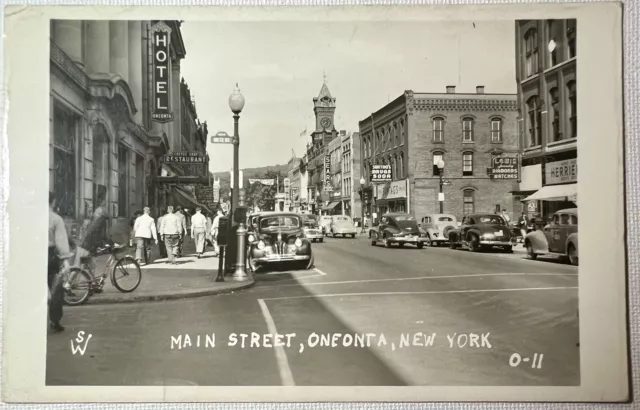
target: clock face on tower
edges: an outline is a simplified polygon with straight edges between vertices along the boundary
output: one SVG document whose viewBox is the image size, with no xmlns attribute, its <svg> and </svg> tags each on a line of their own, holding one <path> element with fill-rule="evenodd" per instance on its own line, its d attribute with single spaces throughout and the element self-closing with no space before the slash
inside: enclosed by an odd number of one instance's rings
<svg viewBox="0 0 640 410">
<path fill-rule="evenodd" d="M 324 129 L 329 129 L 332 123 L 332 122 L 330 118 L 329 118 L 326 117 L 321 119 L 320 124 Z"/>
</svg>

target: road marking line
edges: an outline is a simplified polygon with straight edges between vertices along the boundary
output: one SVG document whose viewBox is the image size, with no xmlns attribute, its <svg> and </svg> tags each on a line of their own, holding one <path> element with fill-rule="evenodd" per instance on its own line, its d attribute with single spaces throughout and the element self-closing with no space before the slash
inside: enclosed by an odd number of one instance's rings
<svg viewBox="0 0 640 410">
<path fill-rule="evenodd" d="M 293 299 L 316 298 L 344 297 L 367 296 L 401 296 L 410 295 L 433 294 L 445 294 L 468 293 L 503 292 L 526 291 L 549 290 L 577 290 L 579 287 L 547 287 L 543 288 L 522 288 L 500 289 L 487 289 L 465 290 L 439 291 L 401 292 L 389 292 L 367 293 L 322 294 L 285 297 L 265 298 L 259 300 L 288 300 Z"/>
<path fill-rule="evenodd" d="M 298 278 L 287 279 L 270 284 L 262 286 L 258 289 L 273 287 L 286 286 L 298 286 L 305 282 L 301 282 L 293 284 L 289 284 L 281 285 L 284 283 L 294 281 L 299 281 L 303 279 L 307 279 L 317 277 L 327 276 L 326 273 L 316 268 L 311 269 L 319 272 L 316 274 L 306 276 L 302 276 Z M 293 272 L 283 272 L 291 274 Z M 271 273 L 266 274 L 271 276 Z M 277 274 L 283 274 L 282 272 Z"/>
<path fill-rule="evenodd" d="M 314 267 L 313 270 L 314 270 L 320 274 L 320 276 L 326 276 L 327 274 L 319 269 Z M 313 275 L 316 276 L 318 275 Z"/>
<path fill-rule="evenodd" d="M 282 385 L 287 386 L 295 386 L 295 384 L 290 366 L 289 365 L 285 350 L 282 346 L 275 346 L 274 348 Z M 278 334 L 274 321 L 264 300 L 265 299 L 258 299 L 259 304 L 267 325 L 269 332 L 274 335 Z"/>
</svg>

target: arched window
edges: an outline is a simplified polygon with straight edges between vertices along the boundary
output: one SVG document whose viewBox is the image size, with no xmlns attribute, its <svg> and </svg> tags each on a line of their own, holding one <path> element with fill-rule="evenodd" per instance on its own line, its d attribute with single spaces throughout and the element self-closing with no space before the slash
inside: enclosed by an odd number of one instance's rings
<svg viewBox="0 0 640 410">
<path fill-rule="evenodd" d="M 399 167 L 398 169 L 399 164 L 398 162 L 398 158 L 397 154 L 394 154 L 393 161 L 393 180 L 400 179 L 403 177 L 399 174 Z"/>
<path fill-rule="evenodd" d="M 525 45 L 526 70 L 525 77 L 529 77 L 533 75 L 538 73 L 539 60 L 538 41 L 538 34 L 536 28 L 532 28 L 527 31 L 524 37 Z"/>
<path fill-rule="evenodd" d="M 474 129 L 474 119 L 470 117 L 465 117 L 462 121 L 462 126 L 463 142 L 472 142 L 474 137 L 473 135 Z"/>
<path fill-rule="evenodd" d="M 432 122 L 433 130 L 433 141 L 436 142 L 443 142 L 444 138 L 444 118 L 438 117 L 434 118 L 433 118 Z"/>
<path fill-rule="evenodd" d="M 549 115 L 551 119 L 552 130 L 551 135 L 551 141 L 560 141 L 562 138 L 562 131 L 560 123 L 560 99 L 558 89 L 554 87 L 555 88 L 550 89 L 549 92 L 550 110 Z"/>
<path fill-rule="evenodd" d="M 567 23 L 567 30 L 566 34 L 567 38 L 568 58 L 570 59 L 576 57 L 576 19 L 568 19 L 566 25 Z"/>
<path fill-rule="evenodd" d="M 433 154 L 433 176 L 439 176 L 440 174 L 439 168 L 438 168 L 437 164 L 444 159 L 444 153 L 440 151 L 435 151 Z"/>
<path fill-rule="evenodd" d="M 57 104 L 54 104 L 53 135 L 51 146 L 53 153 L 52 173 L 50 190 L 54 193 L 56 200 L 56 204 L 59 209 L 59 214 L 63 216 L 75 217 L 76 209 L 76 148 L 79 116 L 76 115 Z"/>
<path fill-rule="evenodd" d="M 394 122 L 393 125 L 393 131 L 394 143 L 394 147 L 396 147 L 399 145 L 399 141 L 398 126 L 396 122 Z"/>
<path fill-rule="evenodd" d="M 502 142 L 502 119 L 500 118 L 492 118 L 491 121 L 491 142 L 494 143 L 498 143 Z"/>
<path fill-rule="evenodd" d="M 475 212 L 475 191 L 472 189 L 465 189 L 463 192 L 463 214 L 466 215 L 471 214 Z"/>
<path fill-rule="evenodd" d="M 548 48 L 549 56 L 547 68 L 553 67 L 561 62 L 561 57 L 560 42 L 562 38 L 561 20 L 547 20 L 547 26 L 549 42 L 547 46 Z"/>
<path fill-rule="evenodd" d="M 106 129 L 102 124 L 98 124 L 93 129 L 93 139 L 92 143 L 93 149 L 93 205 L 94 209 L 106 205 L 107 195 L 107 191 L 109 183 L 109 140 Z"/>
<path fill-rule="evenodd" d="M 576 85 L 576 81 L 569 81 L 566 86 L 567 90 L 567 94 L 568 102 L 567 106 L 570 128 L 570 138 L 577 138 L 577 106 Z"/>
<path fill-rule="evenodd" d="M 468 151 L 463 153 L 463 176 L 472 176 L 473 174 L 473 152 Z"/>
<path fill-rule="evenodd" d="M 391 169 L 391 179 L 393 180 L 395 179 L 395 175 L 394 171 L 395 165 L 391 156 L 388 156 L 387 159 L 387 164 L 389 164 Z"/>
<path fill-rule="evenodd" d="M 400 144 L 401 146 L 404 145 L 405 141 L 405 124 L 404 120 L 401 120 L 400 123 Z"/>
<path fill-rule="evenodd" d="M 537 96 L 533 96 L 526 102 L 528 114 L 527 117 L 527 123 L 528 129 L 526 147 L 532 147 L 541 145 L 541 113 L 539 101 Z"/>
<path fill-rule="evenodd" d="M 399 170 L 400 168 L 399 175 L 399 179 L 403 179 L 405 175 L 404 166 L 404 153 L 402 152 L 401 151 L 399 159 L 400 163 Z"/>
</svg>

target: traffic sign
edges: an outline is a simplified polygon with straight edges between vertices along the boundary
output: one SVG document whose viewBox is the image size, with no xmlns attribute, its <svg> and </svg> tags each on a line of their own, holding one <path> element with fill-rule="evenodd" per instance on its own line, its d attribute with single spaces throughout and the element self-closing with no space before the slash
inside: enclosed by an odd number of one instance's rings
<svg viewBox="0 0 640 410">
<path fill-rule="evenodd" d="M 235 138 L 234 137 L 229 135 L 225 132 L 219 132 L 217 133 L 211 137 L 211 143 L 229 144 L 233 144 L 235 140 Z"/>
</svg>

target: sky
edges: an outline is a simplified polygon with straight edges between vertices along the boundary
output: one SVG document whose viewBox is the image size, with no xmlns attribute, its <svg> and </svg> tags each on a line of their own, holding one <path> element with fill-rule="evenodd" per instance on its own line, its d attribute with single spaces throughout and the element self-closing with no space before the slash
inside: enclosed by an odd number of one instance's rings
<svg viewBox="0 0 640 410">
<path fill-rule="evenodd" d="M 484 85 L 486 93 L 516 93 L 514 21 L 446 22 L 281 22 L 186 22 L 182 23 L 182 33 L 187 53 L 181 65 L 182 75 L 190 87 L 200 121 L 207 121 L 210 136 L 221 130 L 233 134 L 233 117 L 227 102 L 237 82 L 246 102 L 240 121 L 240 169 L 286 163 L 295 154 L 301 158 L 311 137 L 299 136 L 306 129 L 310 134 L 315 128 L 312 99 L 318 95 L 325 78 L 331 93 L 336 99 L 335 129 L 357 132 L 359 122 L 408 90 L 416 92 L 445 92 L 446 85 L 456 85 L 456 92 L 474 93 L 476 85 Z M 227 171 L 233 167 L 233 149 L 231 145 L 207 143 L 212 172 Z"/>
</svg>

